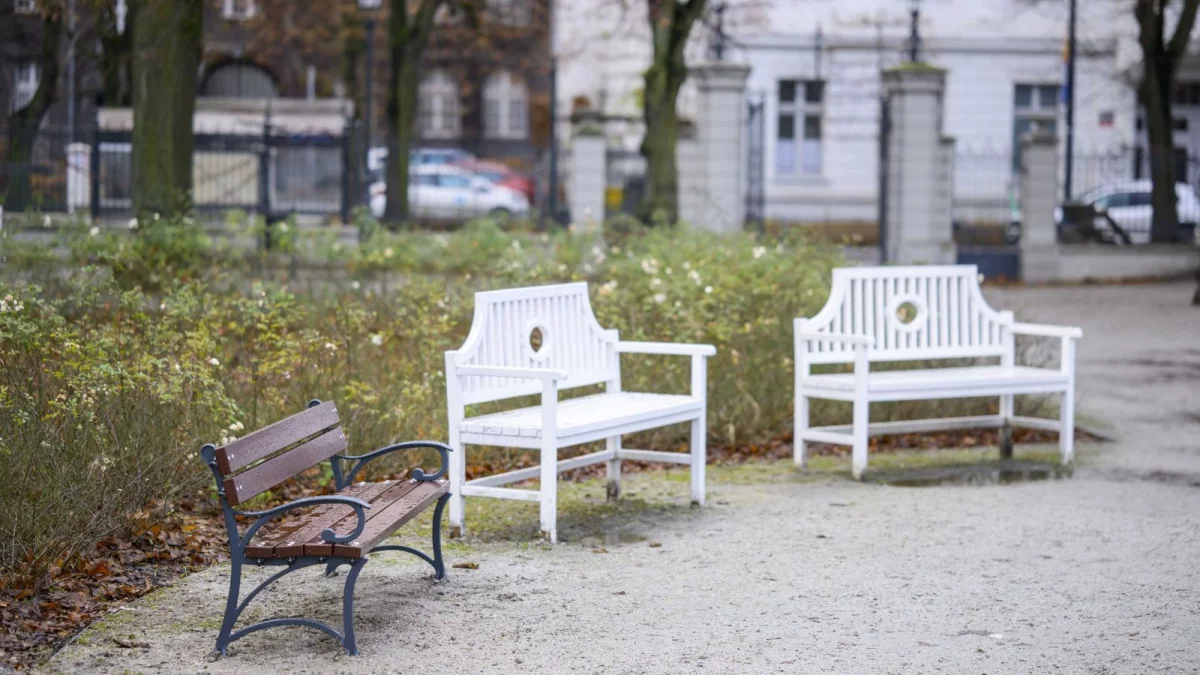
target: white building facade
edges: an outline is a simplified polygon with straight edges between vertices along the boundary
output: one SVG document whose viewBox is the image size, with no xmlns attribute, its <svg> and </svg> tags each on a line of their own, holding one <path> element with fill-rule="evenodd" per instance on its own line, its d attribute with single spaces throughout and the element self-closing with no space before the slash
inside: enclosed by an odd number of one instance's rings
<svg viewBox="0 0 1200 675">
<path fill-rule="evenodd" d="M 731 0 L 726 16 L 731 39 L 724 58 L 750 66 L 747 101 L 762 105 L 761 151 L 740 161 L 762 161 L 766 218 L 782 222 L 874 222 L 878 216 L 881 71 L 907 59 L 910 20 L 908 4 L 899 0 L 777 0 L 741 3 Z M 943 132 L 955 140 L 954 217 L 969 221 L 1008 221 L 1018 183 L 1019 137 L 1028 132 L 1050 132 L 1059 137 L 1060 165 L 1065 166 L 1066 3 L 1023 0 L 925 0 L 920 3 L 920 60 L 946 70 Z M 1081 0 L 1077 36 L 1073 169 L 1074 195 L 1101 183 L 1134 178 L 1138 145 L 1144 144 L 1135 89 L 1140 57 L 1131 3 L 1118 0 Z M 609 146 L 634 151 L 641 139 L 640 77 L 649 64 L 650 48 L 643 3 L 603 3 L 592 0 L 560 0 L 556 10 L 556 52 L 559 56 L 558 109 L 569 112 L 582 101 L 609 120 L 605 128 Z M 1176 111 L 1176 141 L 1182 157 L 1200 157 L 1200 60 L 1182 68 Z M 711 23 L 698 27 L 689 50 L 689 62 L 698 62 L 708 46 Z M 680 95 L 680 115 L 694 118 L 695 92 L 691 82 Z"/>
</svg>

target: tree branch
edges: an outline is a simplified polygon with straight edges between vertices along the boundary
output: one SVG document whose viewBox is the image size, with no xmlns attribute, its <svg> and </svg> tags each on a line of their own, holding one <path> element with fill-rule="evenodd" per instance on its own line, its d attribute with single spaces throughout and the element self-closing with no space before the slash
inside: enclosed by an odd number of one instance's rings
<svg viewBox="0 0 1200 675">
<path fill-rule="evenodd" d="M 1167 53 L 1172 69 L 1177 68 L 1185 53 L 1197 16 L 1197 11 L 1200 7 L 1200 0 L 1183 0 L 1184 5 L 1173 35 L 1167 48 Z"/>
</svg>

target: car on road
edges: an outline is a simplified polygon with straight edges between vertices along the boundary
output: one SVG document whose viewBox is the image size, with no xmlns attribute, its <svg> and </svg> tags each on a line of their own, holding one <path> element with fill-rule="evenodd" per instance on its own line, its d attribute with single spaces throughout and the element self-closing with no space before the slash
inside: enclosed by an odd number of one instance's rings
<svg viewBox="0 0 1200 675">
<path fill-rule="evenodd" d="M 1151 195 L 1152 185 L 1150 180 L 1140 180 L 1099 186 L 1081 195 L 1075 202 L 1093 207 L 1097 214 L 1105 214 L 1129 235 L 1132 244 L 1150 243 L 1153 212 Z M 1200 219 L 1200 200 L 1192 186 L 1185 183 L 1176 183 L 1177 208 L 1180 227 L 1178 239 L 1186 241 L 1196 240 L 1197 232 L 1197 223 Z M 1095 219 L 1095 227 L 1101 234 L 1114 241 L 1119 239 L 1108 221 L 1101 217 Z M 1058 225 L 1063 224 L 1063 211 L 1060 207 L 1055 209 L 1055 220 Z"/>
<path fill-rule="evenodd" d="M 484 216 L 490 216 L 502 219 L 527 215 L 531 204 L 524 194 L 509 187 L 498 185 L 463 168 L 442 164 L 423 165 L 410 165 L 408 191 L 410 215 L 419 219 L 458 221 Z M 385 208 L 387 187 L 382 180 L 371 185 L 371 211 L 377 217 L 382 216 Z"/>
<path fill-rule="evenodd" d="M 496 184 L 509 187 L 522 193 L 532 203 L 535 199 L 535 183 L 532 177 L 514 170 L 501 162 L 490 160 L 471 158 L 471 159 L 452 161 L 453 165 L 467 170 Z"/>
</svg>

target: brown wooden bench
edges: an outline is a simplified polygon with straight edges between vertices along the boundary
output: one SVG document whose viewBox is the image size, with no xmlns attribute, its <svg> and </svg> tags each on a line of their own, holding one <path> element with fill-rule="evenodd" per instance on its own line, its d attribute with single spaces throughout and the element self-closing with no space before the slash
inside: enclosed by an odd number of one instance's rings
<svg viewBox="0 0 1200 675">
<path fill-rule="evenodd" d="M 220 447 L 205 445 L 200 453 L 215 477 L 231 547 L 231 578 L 224 619 L 217 640 L 216 652 L 224 656 L 230 643 L 250 633 L 272 627 L 293 625 L 317 628 L 334 637 L 351 656 L 357 653 L 353 624 L 353 593 L 356 580 L 372 551 L 396 550 L 414 554 L 433 566 L 437 580 L 445 577 L 440 538 L 442 513 L 449 496 L 445 476 L 450 448 L 438 442 L 417 441 L 394 444 L 357 457 L 342 454 L 348 447 L 335 404 L 313 400 L 308 409 Z M 287 573 L 315 565 L 325 565 L 325 576 L 333 576 L 339 566 L 349 565 L 343 596 L 343 633 L 319 621 L 303 618 L 273 618 L 233 631 L 240 614 L 261 590 Z M 337 490 L 337 494 L 301 499 L 263 511 L 245 512 L 232 508 L 329 459 Z M 410 479 L 353 483 L 367 462 L 393 451 L 432 448 L 441 454 L 442 466 L 434 475 L 415 468 Z M 435 502 L 431 555 L 406 546 L 382 545 L 392 533 Z M 239 602 L 242 567 L 248 564 L 283 568 L 260 584 Z M 255 519 L 244 531 L 239 530 L 238 517 Z M 311 506 L 285 521 L 276 520 L 280 515 Z"/>
</svg>

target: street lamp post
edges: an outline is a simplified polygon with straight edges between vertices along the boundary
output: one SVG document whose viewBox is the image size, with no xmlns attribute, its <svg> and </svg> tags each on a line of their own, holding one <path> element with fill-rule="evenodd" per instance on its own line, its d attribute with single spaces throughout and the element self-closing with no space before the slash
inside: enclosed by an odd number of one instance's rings
<svg viewBox="0 0 1200 675">
<path fill-rule="evenodd" d="M 371 204 L 371 169 L 370 158 L 372 134 L 373 88 L 373 47 L 375 24 L 375 11 L 380 8 L 383 0 L 358 0 L 358 4 L 365 16 L 365 40 L 364 73 L 365 86 L 363 110 L 364 128 L 363 137 L 364 159 L 364 204 L 370 210 Z"/>
<path fill-rule="evenodd" d="M 914 63 L 919 62 L 921 40 L 919 32 L 920 4 L 920 0 L 909 0 L 908 4 L 910 12 L 911 22 L 910 35 L 908 43 L 909 53 L 909 61 Z"/>
</svg>

